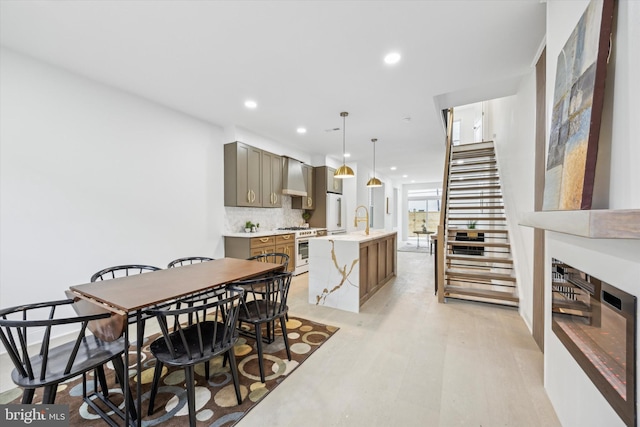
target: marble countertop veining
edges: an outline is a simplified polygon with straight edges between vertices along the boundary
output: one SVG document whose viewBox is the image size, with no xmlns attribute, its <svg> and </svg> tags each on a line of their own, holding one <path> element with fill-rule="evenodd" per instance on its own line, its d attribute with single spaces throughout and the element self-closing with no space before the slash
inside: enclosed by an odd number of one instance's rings
<svg viewBox="0 0 640 427">
<path fill-rule="evenodd" d="M 344 234 L 332 235 L 328 236 L 318 237 L 312 240 L 329 240 L 351 242 L 355 242 L 359 243 L 377 239 L 395 234 L 398 232 L 396 231 L 388 231 L 381 229 L 377 230 L 373 228 L 367 236 L 363 230 Z"/>
</svg>

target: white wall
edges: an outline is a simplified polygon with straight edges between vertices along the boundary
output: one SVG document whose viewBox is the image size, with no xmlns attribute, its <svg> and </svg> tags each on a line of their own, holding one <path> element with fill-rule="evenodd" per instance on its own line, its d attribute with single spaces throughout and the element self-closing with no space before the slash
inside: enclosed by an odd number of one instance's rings
<svg viewBox="0 0 640 427">
<path fill-rule="evenodd" d="M 93 273 L 104 267 L 127 263 L 141 263 L 163 267 L 174 258 L 194 255 L 223 257 L 222 230 L 224 225 L 223 186 L 222 129 L 56 68 L 3 49 L 1 54 L 0 99 L 0 298 L 3 308 L 22 303 L 64 298 L 64 291 L 71 285 L 88 282 Z"/>
<path fill-rule="evenodd" d="M 534 172 L 535 160 L 534 156 L 535 140 L 535 93 L 536 87 L 535 68 L 523 78 L 516 95 L 486 102 L 491 120 L 489 139 L 494 139 L 502 187 L 513 259 L 515 267 L 519 299 L 519 311 L 531 331 L 533 322 L 533 229 L 518 225 L 523 214 L 534 210 Z"/>
<path fill-rule="evenodd" d="M 610 144 L 610 175 L 607 180 L 609 207 L 613 209 L 640 209 L 640 144 L 636 141 L 640 131 L 640 107 L 639 103 L 640 91 L 636 76 L 640 75 L 640 52 L 637 42 L 640 38 L 640 1 L 618 1 L 617 26 L 614 38 L 614 50 L 608 70 L 608 75 L 616 77 L 607 82 L 604 117 L 611 121 L 610 126 L 603 128 L 601 143 Z M 545 323 L 545 386 L 560 420 L 564 426 L 606 426 L 624 425 L 550 329 L 550 313 L 547 308 Z M 549 232 L 546 236 L 546 287 L 550 288 L 550 258 L 555 257 L 569 264 L 636 296 L 640 295 L 638 280 L 640 276 L 640 240 L 595 240 Z M 589 2 L 585 0 L 568 2 L 555 0 L 547 2 L 547 117 L 550 124 L 557 56 Z M 547 292 L 546 308 L 550 306 L 550 297 Z"/>
</svg>

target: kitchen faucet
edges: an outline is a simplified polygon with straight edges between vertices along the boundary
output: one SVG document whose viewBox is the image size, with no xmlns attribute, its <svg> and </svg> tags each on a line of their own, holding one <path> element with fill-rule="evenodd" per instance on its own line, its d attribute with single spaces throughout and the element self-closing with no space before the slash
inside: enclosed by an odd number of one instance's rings
<svg viewBox="0 0 640 427">
<path fill-rule="evenodd" d="M 356 227 L 358 226 L 358 222 L 362 222 L 362 221 L 366 222 L 366 225 L 365 234 L 368 235 L 370 230 L 369 227 L 369 214 L 367 208 L 363 205 L 361 205 L 356 208 L 355 214 L 354 225 Z M 358 212 L 361 207 L 365 210 L 365 217 L 358 217 Z"/>
</svg>

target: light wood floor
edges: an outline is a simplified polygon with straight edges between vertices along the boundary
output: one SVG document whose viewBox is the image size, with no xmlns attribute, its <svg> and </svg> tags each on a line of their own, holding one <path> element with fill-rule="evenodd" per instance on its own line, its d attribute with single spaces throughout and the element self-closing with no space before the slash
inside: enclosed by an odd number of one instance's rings
<svg viewBox="0 0 640 427">
<path fill-rule="evenodd" d="M 516 309 L 457 301 L 438 304 L 433 292 L 433 257 L 427 254 L 398 252 L 398 277 L 390 282 L 355 314 L 307 304 L 307 274 L 295 278 L 289 298 L 290 314 L 341 327 L 337 333 L 238 423 L 238 427 L 333 426 L 561 426 L 543 388 L 543 357 Z"/>
<path fill-rule="evenodd" d="M 433 257 L 423 253 L 399 252 L 398 257 L 398 277 L 387 284 L 355 314 L 308 304 L 307 274 L 295 277 L 289 297 L 290 314 L 340 327 L 339 331 L 239 422 L 238 427 L 274 427 L 383 426 L 387 427 L 476 426 L 561 426 L 543 388 L 543 357 L 516 309 L 457 301 L 439 304 L 433 293 Z M 0 360 L 2 391 L 11 388 L 11 364 L 5 354 Z"/>
</svg>

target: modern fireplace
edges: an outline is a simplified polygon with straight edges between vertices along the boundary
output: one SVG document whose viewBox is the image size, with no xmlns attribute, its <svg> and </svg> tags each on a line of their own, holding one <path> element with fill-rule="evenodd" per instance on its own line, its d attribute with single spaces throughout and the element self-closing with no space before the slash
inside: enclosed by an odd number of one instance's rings
<svg viewBox="0 0 640 427">
<path fill-rule="evenodd" d="M 636 426 L 636 297 L 556 259 L 552 259 L 552 330 L 609 403 L 628 426 Z"/>
</svg>

